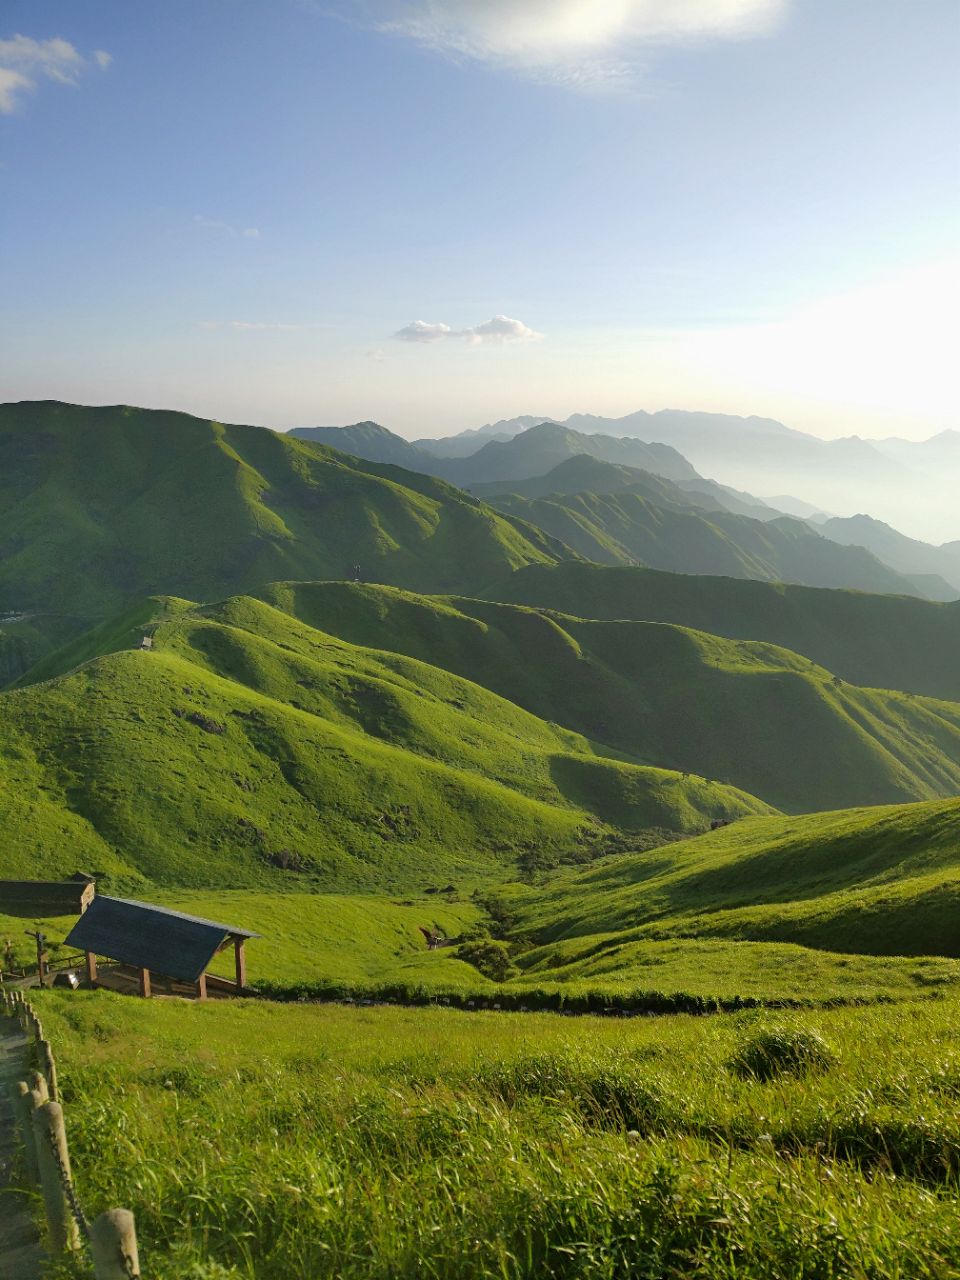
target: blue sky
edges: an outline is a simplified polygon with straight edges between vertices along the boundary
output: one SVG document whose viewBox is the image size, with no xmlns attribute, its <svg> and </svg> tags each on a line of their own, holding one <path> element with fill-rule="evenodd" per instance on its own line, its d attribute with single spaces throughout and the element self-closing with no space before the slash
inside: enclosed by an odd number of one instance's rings
<svg viewBox="0 0 960 1280">
<path fill-rule="evenodd" d="M 410 436 L 438 434 L 514 414 L 620 413 L 668 406 L 766 414 L 824 435 L 927 435 L 958 423 L 949 369 L 956 328 L 960 10 L 954 0 L 294 0 L 166 0 L 161 6 L 107 0 L 7 0 L 0 15 L 0 229 L 4 247 L 0 304 L 0 397 L 153 404 L 274 426 L 376 419 Z"/>
</svg>

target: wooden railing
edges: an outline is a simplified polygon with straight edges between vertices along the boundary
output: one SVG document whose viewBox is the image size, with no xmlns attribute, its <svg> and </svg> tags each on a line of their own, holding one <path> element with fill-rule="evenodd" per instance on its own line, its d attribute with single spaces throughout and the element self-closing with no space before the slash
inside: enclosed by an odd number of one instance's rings
<svg viewBox="0 0 960 1280">
<path fill-rule="evenodd" d="M 45 1209 L 52 1252 L 75 1252 L 88 1247 L 96 1280 L 141 1280 L 134 1217 L 127 1209 L 111 1209 L 89 1223 L 78 1198 L 71 1173 L 69 1152 L 53 1051 L 34 1009 L 20 991 L 3 991 L 0 997 L 0 1013 L 17 1020 L 31 1041 L 37 1067 L 12 1087 L 12 1099 L 23 1144 L 27 1182 L 41 1191 Z"/>
</svg>

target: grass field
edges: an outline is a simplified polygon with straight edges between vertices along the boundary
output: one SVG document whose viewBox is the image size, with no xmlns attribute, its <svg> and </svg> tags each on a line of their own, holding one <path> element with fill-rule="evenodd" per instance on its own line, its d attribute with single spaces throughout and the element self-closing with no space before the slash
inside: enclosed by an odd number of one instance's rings
<svg viewBox="0 0 960 1280">
<path fill-rule="evenodd" d="M 802 1280 L 952 1280 L 960 1267 L 957 999 L 850 1010 L 620 1021 L 445 1011 L 137 1001 L 100 993 L 45 993 L 35 1002 L 58 1051 L 76 1181 L 88 1213 L 121 1203 L 136 1212 L 145 1274 L 156 1280 L 281 1280 L 332 1277 L 562 1277 L 733 1280 L 776 1276 Z"/>
</svg>

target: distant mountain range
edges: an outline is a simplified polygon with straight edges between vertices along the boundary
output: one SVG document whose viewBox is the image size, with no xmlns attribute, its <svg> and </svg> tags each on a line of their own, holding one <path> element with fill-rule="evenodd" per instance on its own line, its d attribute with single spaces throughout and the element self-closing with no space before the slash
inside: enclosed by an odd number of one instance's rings
<svg viewBox="0 0 960 1280">
<path fill-rule="evenodd" d="M 697 470 L 672 447 L 592 433 L 588 435 L 551 423 L 538 424 L 503 440 L 478 440 L 478 448 L 468 456 L 446 458 L 437 456 L 419 444 L 412 445 L 377 424 L 366 422 L 342 428 L 294 428 L 289 435 L 326 444 L 350 454 L 380 462 L 390 462 L 443 478 L 463 487 L 500 480 L 516 480 L 543 475 L 563 460 L 584 454 L 676 480 L 698 479 Z"/>
<path fill-rule="evenodd" d="M 638 563 L 677 572 L 724 574 L 948 600 L 959 594 L 952 554 L 906 538 L 890 528 L 885 539 L 874 530 L 862 541 L 842 523 L 820 523 L 816 506 L 783 496 L 783 508 L 701 476 L 677 450 L 628 437 L 588 434 L 549 422 L 528 426 L 520 418 L 511 424 L 498 423 L 465 436 L 474 452 L 466 456 L 430 456 L 428 440 L 413 445 L 378 424 L 366 422 L 343 428 L 302 428 L 290 433 L 377 461 L 395 463 L 444 477 L 491 501 L 500 510 L 538 525 L 584 556 L 601 563 Z M 794 435 L 779 424 L 747 419 L 748 432 Z M 914 554 L 899 546 L 893 560 L 883 552 L 899 538 Z M 516 425 L 523 428 L 511 436 L 503 428 Z"/>
<path fill-rule="evenodd" d="M 922 443 L 902 439 L 866 440 L 853 436 L 827 441 L 793 429 L 773 419 L 672 410 L 651 413 L 640 411 L 617 418 L 575 413 L 560 424 L 579 433 L 634 438 L 671 445 L 690 461 L 698 471 L 726 484 L 758 494 L 799 493 L 812 508 L 848 516 L 865 509 L 918 537 L 938 542 L 958 535 L 957 492 L 960 487 L 960 431 L 947 430 Z M 500 421 L 440 441 L 418 440 L 417 447 L 444 459 L 476 451 L 489 441 L 502 442 L 545 420 L 527 415 Z"/>
<path fill-rule="evenodd" d="M 681 503 L 653 501 L 638 488 L 613 494 L 580 493 L 533 499 L 514 494 L 489 499 L 499 511 L 532 523 L 559 538 L 586 559 L 602 564 L 638 564 L 673 572 L 716 575 L 832 587 L 850 587 L 885 594 L 928 595 L 926 590 L 907 576 L 895 572 L 862 546 L 841 546 L 816 532 L 803 522 L 786 516 L 766 522 L 720 510 L 698 510 Z M 958 594 L 938 582 L 936 595 L 952 598 Z"/>
<path fill-rule="evenodd" d="M 944 544 L 938 547 L 907 537 L 888 525 L 867 515 L 861 514 L 846 519 L 837 517 L 817 522 L 817 526 L 825 536 L 838 543 L 866 547 L 891 567 L 915 579 L 932 576 L 945 580 L 953 590 L 953 594 L 943 597 L 953 599 L 960 594 L 960 540 Z"/>
</svg>

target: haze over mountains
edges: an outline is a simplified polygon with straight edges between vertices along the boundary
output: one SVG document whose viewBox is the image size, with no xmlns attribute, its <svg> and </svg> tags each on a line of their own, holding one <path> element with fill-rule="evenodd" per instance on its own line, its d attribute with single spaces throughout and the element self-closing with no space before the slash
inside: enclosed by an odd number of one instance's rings
<svg viewBox="0 0 960 1280">
<path fill-rule="evenodd" d="M 704 474 L 716 480 L 760 495 L 790 493 L 821 509 L 845 515 L 868 512 L 918 538 L 938 542 L 957 538 L 955 491 L 960 483 L 960 431 L 946 430 L 921 443 L 898 438 L 867 440 L 852 436 L 827 441 L 794 429 L 772 419 L 669 410 L 652 413 L 640 411 L 616 419 L 587 414 L 573 414 L 560 424 L 584 435 L 601 434 L 671 445 Z M 467 456 L 489 441 L 503 442 L 551 417 L 526 416 L 495 422 L 441 441 L 417 440 L 416 446 L 443 458 Z"/>
</svg>

